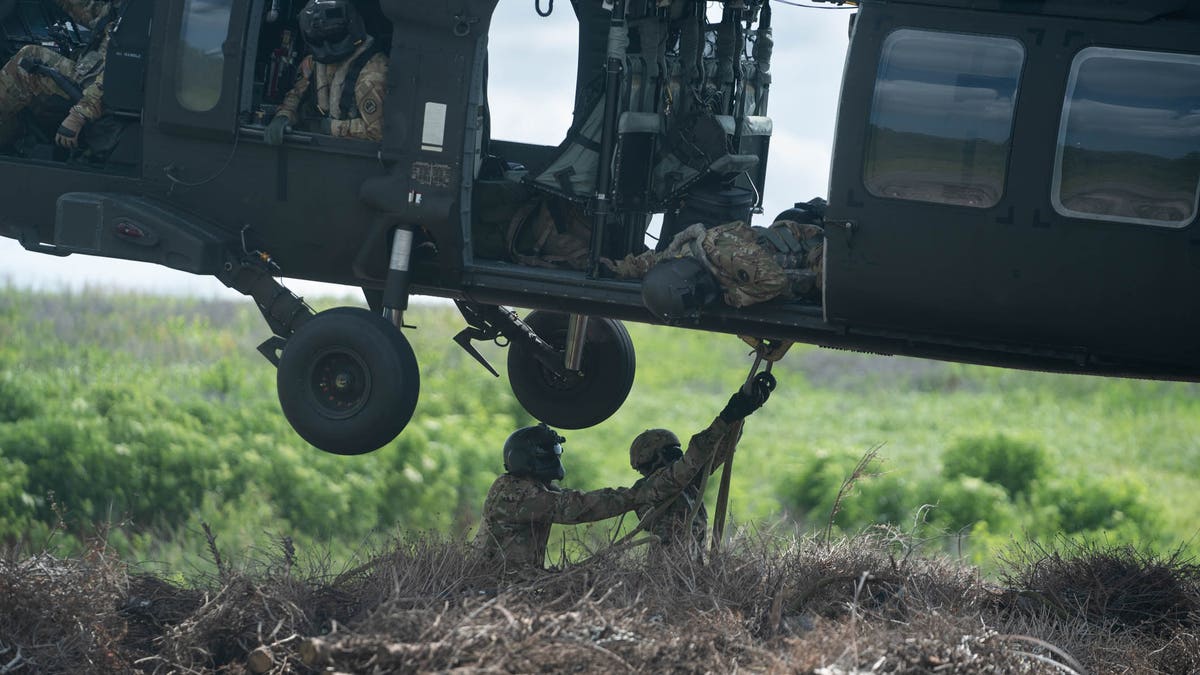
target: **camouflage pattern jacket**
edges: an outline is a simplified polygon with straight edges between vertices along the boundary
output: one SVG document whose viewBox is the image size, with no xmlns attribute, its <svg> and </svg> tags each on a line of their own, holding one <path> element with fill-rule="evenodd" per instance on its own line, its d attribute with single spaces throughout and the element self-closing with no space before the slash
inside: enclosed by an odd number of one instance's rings
<svg viewBox="0 0 1200 675">
<path fill-rule="evenodd" d="M 475 539 L 475 545 L 480 554 L 500 568 L 508 571 L 543 567 L 551 524 L 576 524 L 607 519 L 635 509 L 640 504 L 657 504 L 673 497 L 685 488 L 702 468 L 706 466 L 719 441 L 729 429 L 729 425 L 718 418 L 709 428 L 693 436 L 683 458 L 654 474 L 635 488 L 608 488 L 587 492 L 561 488 L 533 478 L 503 474 L 494 482 L 485 501 L 481 525 Z"/>
<path fill-rule="evenodd" d="M 824 230 L 817 225 L 781 220 L 767 228 L 751 227 L 738 220 L 711 228 L 697 222 L 675 236 L 666 250 L 659 252 L 649 251 L 614 262 L 605 258 L 601 261 L 620 278 L 640 278 L 659 261 L 691 255 L 700 260 L 721 285 L 726 303 L 734 307 L 742 307 L 778 298 L 803 298 L 817 295 L 821 289 Z"/>
<path fill-rule="evenodd" d="M 646 523 L 645 531 L 659 538 L 658 548 L 664 551 L 685 553 L 697 561 L 702 559 L 707 531 L 707 512 L 702 500 L 701 487 L 706 466 L 710 473 L 726 460 L 733 444 L 721 444 L 727 433 L 721 433 L 712 444 L 719 452 L 710 453 L 711 461 L 706 460 L 698 465 L 677 466 L 687 458 L 687 452 L 681 459 L 642 478 L 634 484 L 633 489 L 641 494 L 656 496 L 658 500 L 640 501 L 635 509 L 639 519 Z M 678 492 L 674 489 L 684 477 L 694 470 L 694 475 Z M 643 492 L 650 482 L 661 482 L 652 492 Z M 689 443 L 689 451 L 698 441 L 695 435 Z M 705 438 L 698 442 L 708 444 L 709 440 Z M 645 521 L 648 516 L 653 517 L 652 521 Z M 692 515 L 690 526 L 687 518 Z M 718 417 L 717 422 L 724 424 Z"/>
<path fill-rule="evenodd" d="M 83 86 L 82 99 L 72 108 L 89 121 L 98 119 L 103 112 L 102 102 L 104 82 L 104 66 L 112 30 L 116 27 L 118 21 L 107 21 L 110 12 L 120 11 L 114 3 L 97 0 L 56 0 L 57 4 L 76 22 L 94 30 L 104 22 L 104 32 L 99 41 L 94 48 L 87 51 L 75 62 L 74 73 L 64 73 Z"/>
<path fill-rule="evenodd" d="M 381 53 L 374 54 L 363 67 L 353 84 L 355 105 L 349 110 L 342 110 L 343 92 L 350 67 L 358 57 L 373 47 L 374 39 L 369 36 L 351 56 L 339 63 L 329 64 L 316 63 L 310 54 L 300 63 L 296 83 L 286 96 L 277 113 L 294 125 L 300 120 L 300 108 L 315 79 L 314 105 L 321 116 L 330 119 L 330 132 L 333 136 L 375 141 L 383 141 L 383 101 L 386 93 L 387 57 Z"/>
<path fill-rule="evenodd" d="M 484 504 L 482 524 L 476 536 L 475 545 L 482 554 L 504 569 L 540 568 L 543 564 L 552 523 L 573 524 L 602 520 L 627 512 L 635 507 L 634 494 L 629 488 L 609 488 L 588 492 L 561 488 L 537 479 L 504 474 L 493 483 Z"/>
</svg>

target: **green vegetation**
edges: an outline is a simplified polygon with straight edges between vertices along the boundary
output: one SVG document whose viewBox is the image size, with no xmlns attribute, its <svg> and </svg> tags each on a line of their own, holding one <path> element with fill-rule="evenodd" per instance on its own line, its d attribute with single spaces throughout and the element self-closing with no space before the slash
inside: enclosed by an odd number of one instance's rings
<svg viewBox="0 0 1200 675">
<path fill-rule="evenodd" d="M 513 398 L 505 379 L 492 378 L 449 339 L 462 325 L 452 307 L 416 306 L 407 318 L 420 327 L 409 333 L 422 368 L 423 391 L 413 423 L 385 449 L 359 458 L 330 456 L 311 448 L 291 432 L 274 398 L 274 369 L 253 349 L 268 333 L 252 304 L 92 292 L 52 294 L 0 288 L 0 542 L 24 542 L 35 550 L 50 541 L 69 549 L 100 531 L 121 554 L 170 565 L 206 565 L 201 521 L 211 525 L 223 549 L 244 550 L 273 537 L 290 536 L 301 550 L 325 550 L 347 559 L 376 535 L 427 530 L 458 537 L 470 535 L 489 484 L 501 469 L 500 446 L 511 429 L 533 422 Z M 1060 536 L 1098 538 L 1166 553 L 1179 547 L 1197 553 L 1195 517 L 1200 508 L 1200 388 L 1195 385 L 1050 375 L 797 347 L 775 368 L 781 384 L 766 408 L 749 420 L 734 470 L 732 516 L 743 525 L 824 532 L 841 488 L 865 453 L 879 446 L 879 459 L 869 464 L 838 504 L 833 531 L 844 535 L 886 522 L 983 563 L 1012 541 L 1051 541 Z M 685 437 L 708 424 L 750 367 L 745 344 L 733 337 L 631 324 L 639 362 L 638 380 L 624 409 L 599 428 L 566 433 L 567 486 L 589 488 L 634 482 L 626 453 L 630 440 L 645 427 L 665 426 Z M 502 370 L 505 353 L 491 345 L 484 352 Z"/>
</svg>

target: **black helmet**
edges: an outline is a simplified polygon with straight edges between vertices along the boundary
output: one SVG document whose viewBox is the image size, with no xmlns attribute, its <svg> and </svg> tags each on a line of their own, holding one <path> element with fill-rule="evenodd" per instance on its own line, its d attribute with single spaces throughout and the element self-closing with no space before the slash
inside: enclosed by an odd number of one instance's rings
<svg viewBox="0 0 1200 675">
<path fill-rule="evenodd" d="M 563 450 L 561 445 L 566 439 L 543 423 L 536 426 L 526 427 L 517 430 L 510 435 L 504 444 L 503 451 L 505 471 L 515 476 L 531 477 L 547 481 L 563 479 L 565 472 L 561 459 Z"/>
<path fill-rule="evenodd" d="M 367 37 L 364 21 L 350 0 L 309 0 L 301 11 L 299 18 L 300 29 L 315 61 L 325 64 L 340 62 L 350 56 Z"/>
<path fill-rule="evenodd" d="M 717 298 L 720 292 L 719 284 L 703 263 L 693 257 L 681 257 L 662 261 L 651 268 L 643 278 L 642 287 L 643 302 L 649 311 L 665 322 L 673 323 L 685 320 L 697 320 L 703 307 Z"/>
</svg>

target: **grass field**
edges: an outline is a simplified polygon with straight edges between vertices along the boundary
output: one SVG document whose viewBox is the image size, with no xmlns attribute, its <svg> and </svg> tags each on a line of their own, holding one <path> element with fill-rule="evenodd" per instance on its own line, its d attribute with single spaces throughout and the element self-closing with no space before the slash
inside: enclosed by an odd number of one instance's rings
<svg viewBox="0 0 1200 675">
<path fill-rule="evenodd" d="M 531 423 L 502 379 L 492 378 L 449 339 L 463 325 L 452 307 L 419 305 L 407 318 L 419 328 L 408 333 L 422 368 L 422 394 L 414 420 L 398 440 L 379 452 L 351 459 L 324 455 L 291 433 L 274 397 L 274 370 L 253 349 L 268 334 L 252 304 L 96 292 L 42 293 L 9 288 L 0 291 L 0 526 L 0 538 L 36 546 L 50 539 L 70 547 L 102 521 L 118 525 L 106 534 L 122 550 L 138 558 L 206 566 L 200 522 L 211 524 L 219 540 L 234 548 L 253 545 L 268 533 L 330 548 L 345 556 L 373 536 L 400 530 L 434 531 L 457 538 L 470 534 L 489 483 L 501 469 L 500 446 L 513 427 Z M 764 409 L 749 419 L 735 465 L 731 514 L 741 526 L 780 532 L 825 530 L 839 489 L 862 455 L 876 448 L 879 456 L 840 504 L 833 531 L 842 535 L 886 523 L 987 568 L 1008 542 L 1085 536 L 1165 552 L 1181 547 L 1193 554 L 1200 497 L 1200 389 L 1193 385 L 1030 373 L 797 346 L 776 368 L 780 386 Z M 604 425 L 566 434 L 567 486 L 589 488 L 634 482 L 626 455 L 629 441 L 645 427 L 667 426 L 683 437 L 706 426 L 743 379 L 751 362 L 745 345 L 734 337 L 631 324 L 638 351 L 638 379 L 624 408 Z M 484 352 L 503 373 L 504 351 L 489 345 Z"/>
</svg>

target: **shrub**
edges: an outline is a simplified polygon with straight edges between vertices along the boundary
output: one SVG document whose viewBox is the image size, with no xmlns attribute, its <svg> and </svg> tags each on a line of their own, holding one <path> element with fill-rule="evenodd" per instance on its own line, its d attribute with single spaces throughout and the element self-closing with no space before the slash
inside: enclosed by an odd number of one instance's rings
<svg viewBox="0 0 1200 675">
<path fill-rule="evenodd" d="M 876 460 L 869 464 L 866 471 L 842 497 L 834 523 L 844 530 L 855 531 L 876 524 L 892 524 L 904 527 L 911 524 L 914 513 L 923 503 L 932 499 L 932 489 L 902 472 L 882 471 L 882 461 Z M 806 463 L 803 470 L 783 480 L 777 490 L 783 503 L 796 517 L 809 520 L 816 525 L 823 526 L 827 523 L 842 485 L 852 474 L 861 457 L 848 453 L 834 453 L 819 451 Z"/>
<path fill-rule="evenodd" d="M 1002 433 L 989 436 L 972 436 L 961 439 L 953 444 L 943 455 L 943 475 L 949 479 L 968 476 L 1001 486 L 1012 496 L 1027 495 L 1033 484 L 1041 475 L 1046 464 L 1046 454 L 1042 447 L 1033 442 L 1016 439 Z"/>
<path fill-rule="evenodd" d="M 953 531 L 973 527 L 980 523 L 987 523 L 991 531 L 1001 531 L 1010 526 L 1016 521 L 1016 512 L 1004 488 L 971 476 L 961 476 L 955 479 L 944 482 L 941 487 L 937 505 L 929 514 L 928 521 Z"/>
<path fill-rule="evenodd" d="M 1124 476 L 1107 476 L 1095 477 L 1086 474 L 1074 477 L 1052 481 L 1035 496 L 1035 503 L 1058 515 L 1054 524 L 1060 532 L 1068 534 L 1087 534 L 1105 531 L 1118 533 L 1130 538 L 1141 539 L 1157 539 L 1161 534 L 1162 516 L 1159 508 L 1152 500 L 1144 483 L 1133 478 Z"/>
<path fill-rule="evenodd" d="M 15 376 L 11 373 L 3 372 L 0 376 L 0 423 L 13 422 L 34 417 L 40 413 L 42 408 L 42 394 L 31 378 Z"/>
</svg>

